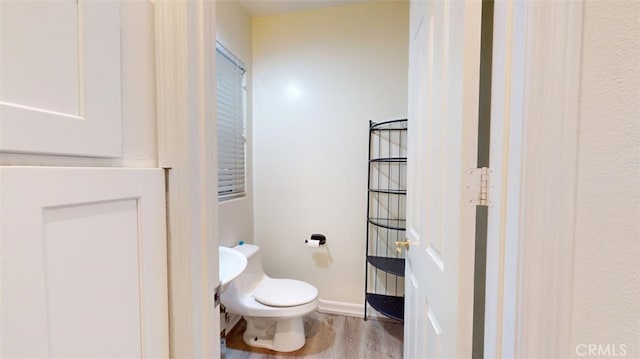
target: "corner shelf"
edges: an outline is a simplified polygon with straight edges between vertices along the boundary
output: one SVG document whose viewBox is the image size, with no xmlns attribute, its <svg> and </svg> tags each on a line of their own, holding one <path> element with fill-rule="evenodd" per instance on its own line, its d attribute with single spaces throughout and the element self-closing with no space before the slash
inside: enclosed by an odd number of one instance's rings
<svg viewBox="0 0 640 359">
<path fill-rule="evenodd" d="M 405 259 L 403 258 L 384 257 L 372 256 L 367 256 L 367 261 L 372 265 L 377 268 L 386 272 L 399 276 L 404 276 L 405 270 Z"/>
<path fill-rule="evenodd" d="M 399 230 L 403 231 L 406 230 L 406 221 L 398 219 L 376 218 L 368 218 L 368 222 L 376 226 L 395 230 Z"/>
<path fill-rule="evenodd" d="M 404 321 L 404 297 L 401 297 L 384 295 L 367 293 L 366 298 L 368 303 L 375 309 L 379 312 L 389 317 L 400 321 Z"/>
<path fill-rule="evenodd" d="M 406 157 L 388 157 L 384 158 L 378 158 L 370 159 L 369 162 L 372 163 L 406 163 L 407 159 Z"/>
<path fill-rule="evenodd" d="M 402 321 L 404 316 L 404 283 L 405 263 L 404 254 L 396 254 L 395 242 L 405 240 L 406 220 L 406 207 L 407 119 L 402 119 L 376 123 L 370 122 L 369 131 L 369 161 L 367 212 L 366 265 L 364 320 L 368 318 L 367 311 L 371 308 L 390 318 Z"/>
<path fill-rule="evenodd" d="M 371 193 L 375 193 L 392 194 L 406 195 L 406 190 L 400 189 L 384 189 L 386 190 L 378 189 L 369 189 L 370 194 Z"/>
</svg>

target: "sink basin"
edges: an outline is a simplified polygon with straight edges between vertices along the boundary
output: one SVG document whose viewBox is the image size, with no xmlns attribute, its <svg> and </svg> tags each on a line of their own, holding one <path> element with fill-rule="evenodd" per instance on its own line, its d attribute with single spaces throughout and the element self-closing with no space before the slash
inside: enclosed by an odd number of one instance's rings
<svg viewBox="0 0 640 359">
<path fill-rule="evenodd" d="M 231 282 L 241 274 L 245 269 L 247 265 L 247 259 L 242 253 L 234 249 L 226 247 L 219 247 L 219 276 L 221 284 L 221 291 L 225 290 Z"/>
</svg>

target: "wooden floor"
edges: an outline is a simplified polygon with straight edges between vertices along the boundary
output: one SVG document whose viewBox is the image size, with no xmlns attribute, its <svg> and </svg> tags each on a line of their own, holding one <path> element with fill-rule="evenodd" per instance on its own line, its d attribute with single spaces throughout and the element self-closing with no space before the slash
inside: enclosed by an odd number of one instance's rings
<svg viewBox="0 0 640 359">
<path fill-rule="evenodd" d="M 244 319 L 227 335 L 227 344 L 226 359 L 253 359 L 300 358 L 353 359 L 402 358 L 403 332 L 403 323 L 381 320 L 370 319 L 366 321 L 360 318 L 339 316 L 315 312 L 305 317 L 304 322 L 306 337 L 306 343 L 304 347 L 296 351 L 288 353 L 280 353 L 265 349 L 250 347 L 243 342 L 242 335 L 246 325 Z"/>
</svg>

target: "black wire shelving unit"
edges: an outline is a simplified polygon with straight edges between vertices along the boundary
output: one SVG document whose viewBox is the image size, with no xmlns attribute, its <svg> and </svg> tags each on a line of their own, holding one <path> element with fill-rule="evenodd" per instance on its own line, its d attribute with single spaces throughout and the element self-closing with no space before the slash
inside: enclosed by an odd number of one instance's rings
<svg viewBox="0 0 640 359">
<path fill-rule="evenodd" d="M 407 119 L 401 119 L 377 123 L 370 121 L 369 132 L 369 159 L 368 182 L 365 292 L 364 319 L 368 319 L 371 308 L 388 317 L 402 321 L 404 317 L 404 281 L 405 263 L 404 254 L 396 251 L 395 241 L 405 241 L 406 219 L 406 173 L 407 151 Z"/>
</svg>

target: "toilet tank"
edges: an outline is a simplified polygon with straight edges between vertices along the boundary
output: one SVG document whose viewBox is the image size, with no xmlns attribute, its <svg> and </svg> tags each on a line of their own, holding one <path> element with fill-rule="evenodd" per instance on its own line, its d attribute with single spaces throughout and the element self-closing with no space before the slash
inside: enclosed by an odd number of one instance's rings
<svg viewBox="0 0 640 359">
<path fill-rule="evenodd" d="M 264 273 L 261 261 L 260 250 L 258 246 L 251 244 L 244 244 L 233 247 L 233 249 L 237 250 L 247 257 L 247 267 L 232 283 L 239 291 L 243 292 L 252 290 L 263 278 L 265 274 Z"/>
</svg>

